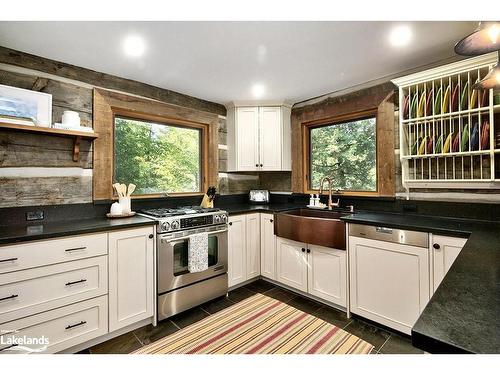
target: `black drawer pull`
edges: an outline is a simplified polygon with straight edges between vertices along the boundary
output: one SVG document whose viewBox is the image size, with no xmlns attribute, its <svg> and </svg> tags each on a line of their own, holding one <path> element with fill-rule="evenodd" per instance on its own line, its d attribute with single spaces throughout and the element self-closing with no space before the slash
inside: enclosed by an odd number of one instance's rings
<svg viewBox="0 0 500 375">
<path fill-rule="evenodd" d="M 434 243 L 433 246 L 433 248 L 437 250 L 440 249 L 440 245 L 438 243 Z"/>
<path fill-rule="evenodd" d="M 78 281 L 69 282 L 64 285 L 69 286 L 76 284 L 82 283 L 87 281 L 87 279 L 82 279 Z"/>
<path fill-rule="evenodd" d="M 6 297 L 0 298 L 0 301 L 3 301 L 16 298 L 20 295 L 17 294 L 13 294 L 13 295 Z"/>
<path fill-rule="evenodd" d="M 302 248 L 301 251 L 304 252 L 307 250 L 304 248 Z"/>
<path fill-rule="evenodd" d="M 11 258 L 0 260 L 0 263 L 7 262 L 15 261 L 18 260 L 17 256 L 16 258 Z"/>
<path fill-rule="evenodd" d="M 76 247 L 78 248 L 74 248 L 66 249 L 65 252 L 70 252 L 74 251 L 83 250 L 87 248 L 85 247 Z"/>
<path fill-rule="evenodd" d="M 87 323 L 86 321 L 80 321 L 82 322 L 71 325 L 66 326 L 65 330 L 66 328 L 66 330 L 70 329 L 83 325 Z"/>
<path fill-rule="evenodd" d="M 272 224 L 274 220 L 272 219 L 270 219 L 270 221 Z"/>
<path fill-rule="evenodd" d="M 309 249 L 307 249 L 307 253 L 311 253 L 311 250 Z"/>
<path fill-rule="evenodd" d="M 14 344 L 10 345 L 6 347 L 0 349 L 0 352 L 14 347 L 18 346 L 18 344 Z"/>
</svg>

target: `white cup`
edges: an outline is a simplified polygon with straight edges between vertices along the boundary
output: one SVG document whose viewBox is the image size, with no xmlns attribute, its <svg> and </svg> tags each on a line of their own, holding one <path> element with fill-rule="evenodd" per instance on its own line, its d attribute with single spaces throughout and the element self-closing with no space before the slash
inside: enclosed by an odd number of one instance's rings
<svg viewBox="0 0 500 375">
<path fill-rule="evenodd" d="M 62 123 L 65 125 L 75 127 L 79 127 L 80 125 L 80 118 L 78 112 L 72 111 L 64 111 L 62 117 Z"/>
<path fill-rule="evenodd" d="M 131 212 L 131 198 L 129 197 L 119 197 L 119 204 L 121 205 L 123 214 L 130 214 Z"/>
</svg>

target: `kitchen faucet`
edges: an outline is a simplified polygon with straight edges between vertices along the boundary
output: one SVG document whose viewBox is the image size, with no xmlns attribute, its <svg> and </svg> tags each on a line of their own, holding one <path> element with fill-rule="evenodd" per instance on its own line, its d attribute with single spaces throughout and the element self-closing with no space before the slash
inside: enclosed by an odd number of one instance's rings
<svg viewBox="0 0 500 375">
<path fill-rule="evenodd" d="M 339 207 L 340 199 L 337 199 L 337 202 L 334 203 L 332 200 L 332 178 L 326 176 L 321 179 L 320 183 L 320 187 L 319 194 L 323 194 L 323 186 L 325 181 L 328 181 L 329 186 L 328 205 L 328 209 L 331 210 L 335 207 Z"/>
</svg>

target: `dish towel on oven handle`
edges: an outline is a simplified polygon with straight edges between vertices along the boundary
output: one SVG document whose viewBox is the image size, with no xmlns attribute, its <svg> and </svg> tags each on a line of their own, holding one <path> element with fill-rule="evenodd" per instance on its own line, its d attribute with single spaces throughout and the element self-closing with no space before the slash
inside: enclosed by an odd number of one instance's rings
<svg viewBox="0 0 500 375">
<path fill-rule="evenodd" d="M 208 232 L 194 234 L 189 237 L 188 252 L 188 269 L 190 273 L 200 272 L 208 269 Z"/>
</svg>

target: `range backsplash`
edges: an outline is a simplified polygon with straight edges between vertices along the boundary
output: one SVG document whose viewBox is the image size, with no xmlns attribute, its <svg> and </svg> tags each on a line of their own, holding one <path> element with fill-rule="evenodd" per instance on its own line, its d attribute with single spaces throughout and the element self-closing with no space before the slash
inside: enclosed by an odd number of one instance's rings
<svg viewBox="0 0 500 375">
<path fill-rule="evenodd" d="M 406 200 L 392 198 L 352 197 L 340 197 L 341 207 L 354 204 L 355 210 L 387 212 L 447 217 L 451 218 L 485 220 L 496 221 L 500 220 L 500 205 L 480 203 L 466 203 Z M 109 210 L 111 202 L 107 202 L 76 204 L 35 206 L 25 207 L 0 208 L 0 226 L 34 224 L 65 220 L 80 220 L 98 217 L 104 217 Z M 146 208 L 163 207 L 175 207 L 191 205 L 199 205 L 202 197 L 172 197 L 166 198 L 137 200 L 132 202 L 132 208 L 135 212 Z M 271 204 L 308 204 L 309 195 L 303 194 L 271 194 Z M 215 199 L 215 206 L 222 206 L 244 204 L 248 204 L 248 194 L 234 194 L 230 195 L 217 195 Z M 43 221 L 26 221 L 26 213 L 41 210 L 45 213 Z M 326 201 L 326 197 L 322 197 L 322 201 Z"/>
</svg>

